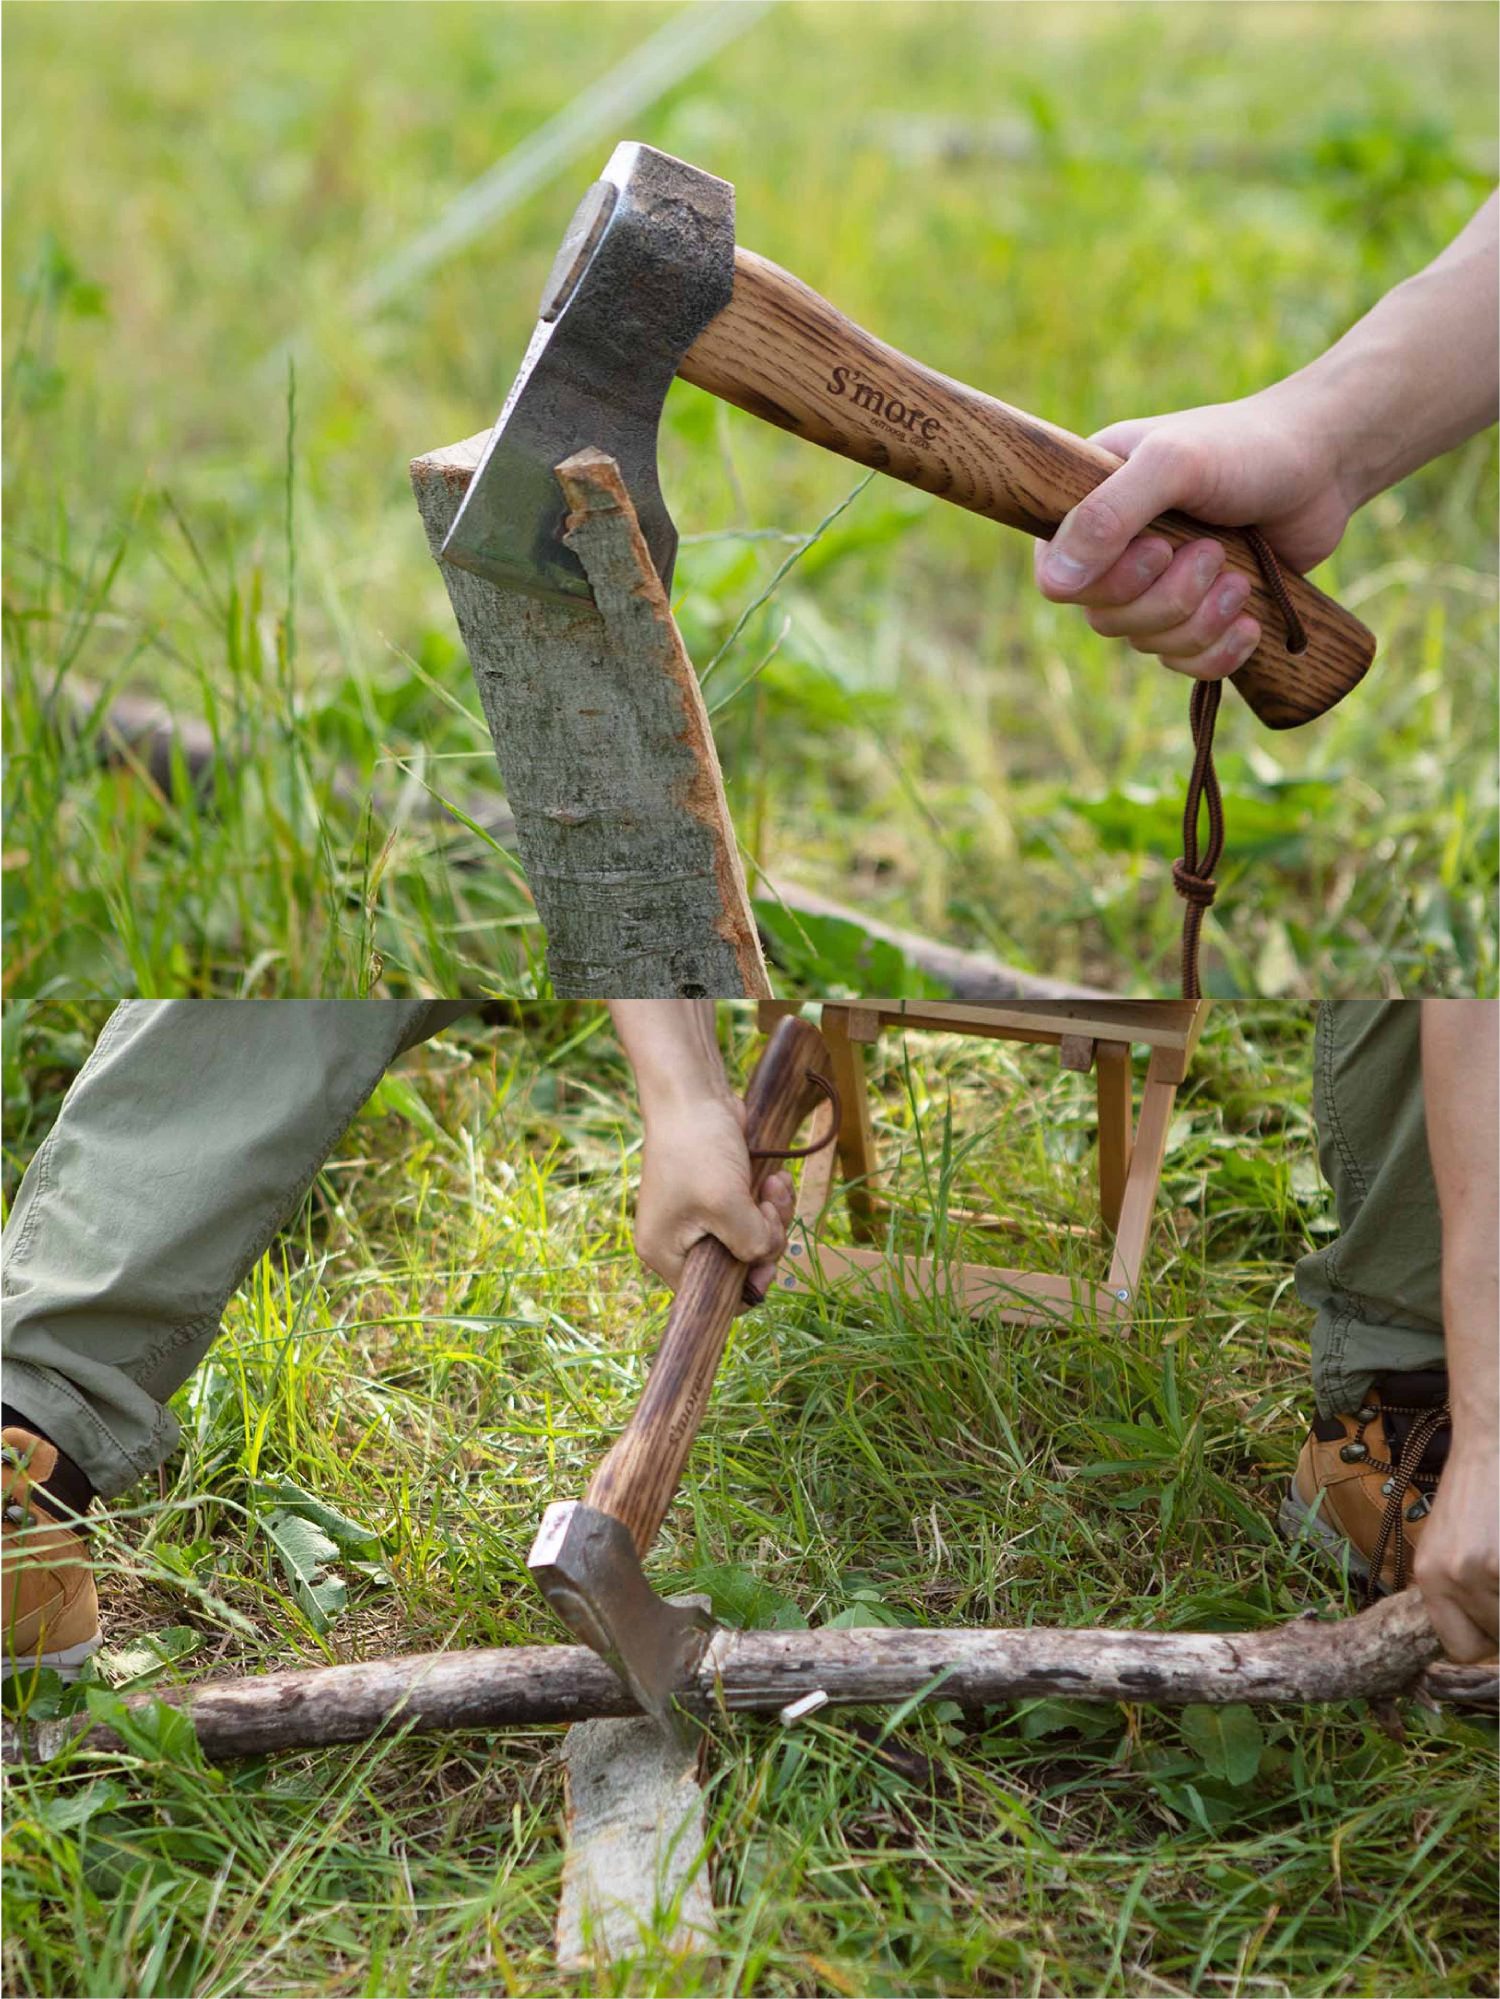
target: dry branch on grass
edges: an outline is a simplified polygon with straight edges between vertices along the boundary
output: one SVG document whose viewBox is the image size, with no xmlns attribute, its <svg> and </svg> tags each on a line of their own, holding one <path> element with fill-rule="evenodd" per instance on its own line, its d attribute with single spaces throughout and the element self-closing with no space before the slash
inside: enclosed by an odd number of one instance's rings
<svg viewBox="0 0 1500 1999">
<path fill-rule="evenodd" d="M 178 763 L 190 784 L 207 796 L 225 753 L 206 723 L 191 717 L 179 717 L 152 697 L 125 692 L 106 703 L 100 686 L 70 675 L 63 690 L 73 728 L 89 731 L 100 763 L 136 767 L 165 793 L 171 792 Z M 1110 995 L 1090 986 L 1040 976 L 1006 964 L 988 953 L 955 946 L 880 920 L 802 884 L 777 876 L 764 876 L 766 894 L 797 916 L 834 919 L 862 929 L 869 937 L 899 950 L 910 964 L 956 1001 L 987 1003 L 1018 999 L 1106 998 Z M 503 848 L 516 845 L 516 821 L 509 805 L 475 794 L 458 801 L 464 819 Z M 369 801 L 366 786 L 352 767 L 338 764 L 328 774 L 331 795 L 352 812 L 362 812 Z M 422 789 L 403 809 L 419 825 L 454 823 L 447 803 Z M 458 871 L 483 865 L 480 858 L 457 854 L 448 863 Z M 775 962 L 774 946 L 766 945 L 768 955 Z"/>
<path fill-rule="evenodd" d="M 1235 1633 L 1046 1629 L 874 1629 L 716 1633 L 680 1699 L 693 1712 L 772 1712 L 817 1689 L 833 1704 L 885 1704 L 940 1697 L 974 1708 L 1043 1695 L 1156 1704 L 1311 1703 L 1360 1698 L 1382 1701 L 1404 1693 L 1466 1705 L 1494 1706 L 1500 1691 L 1495 1664 L 1462 1668 L 1439 1660 L 1440 1649 L 1418 1592 L 1408 1591 L 1352 1618 L 1328 1622 L 1303 1619 L 1264 1630 Z M 390 1726 L 424 1732 L 528 1726 L 634 1714 L 638 1708 L 610 1669 L 587 1648 L 558 1645 L 424 1654 L 166 1689 L 159 1695 L 190 1715 L 206 1756 L 218 1758 L 368 1739 Z M 3 1761 L 50 1756 L 82 1726 L 68 1720 L 4 1727 Z M 101 1748 L 118 1742 L 110 1729 L 92 1728 L 85 1739 Z M 137 1706 L 157 1696 L 127 1696 Z"/>
</svg>

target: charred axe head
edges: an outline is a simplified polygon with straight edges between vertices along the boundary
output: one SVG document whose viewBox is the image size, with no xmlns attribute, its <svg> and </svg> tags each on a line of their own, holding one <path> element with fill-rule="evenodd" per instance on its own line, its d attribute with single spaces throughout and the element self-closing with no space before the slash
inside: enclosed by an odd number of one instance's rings
<svg viewBox="0 0 1500 1999">
<path fill-rule="evenodd" d="M 688 347 L 730 301 L 734 280 L 734 193 L 730 183 L 647 146 L 626 142 L 617 147 L 602 177 L 585 194 L 554 261 L 529 350 L 442 549 L 443 559 L 505 587 L 545 596 L 592 598 L 581 564 L 561 539 L 567 511 L 553 469 L 574 451 L 591 445 L 618 462 L 658 575 L 669 588 L 678 537 L 662 497 L 657 472 L 657 434 L 667 390 Z"/>
<path fill-rule="evenodd" d="M 667 1727 L 679 1725 L 674 1699 L 702 1652 L 715 1622 L 706 1612 L 677 1606 L 660 1597 L 646 1579 L 629 1529 L 619 1520 L 581 1501 L 562 1501 L 548 1507 L 527 1562 L 549 1604 L 574 1636 L 608 1662 L 645 1711 Z"/>
</svg>

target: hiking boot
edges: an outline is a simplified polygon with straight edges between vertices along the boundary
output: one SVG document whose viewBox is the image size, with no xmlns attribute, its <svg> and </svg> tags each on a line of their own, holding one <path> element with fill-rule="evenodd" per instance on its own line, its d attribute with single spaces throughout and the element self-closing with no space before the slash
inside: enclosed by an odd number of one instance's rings
<svg viewBox="0 0 1500 1999">
<path fill-rule="evenodd" d="M 1445 1370 L 1386 1375 L 1373 1385 L 1356 1412 L 1315 1419 L 1279 1511 L 1279 1526 L 1290 1541 L 1306 1536 L 1346 1563 L 1350 1572 L 1364 1581 L 1364 1601 L 1404 1589 L 1411 1579 L 1412 1558 L 1435 1496 L 1451 1438 Z"/>
<path fill-rule="evenodd" d="M 0 1495 L 3 1500 L 3 1527 L 0 1531 L 0 1613 L 3 1617 L 4 1651 L 0 1673 L 9 1674 L 50 1667 L 69 1680 L 101 1642 L 96 1589 L 84 1537 L 50 1513 L 32 1488 L 49 1478 L 57 1463 L 56 1446 L 24 1429 L 9 1427 L 0 1432 L 4 1456 Z"/>
</svg>

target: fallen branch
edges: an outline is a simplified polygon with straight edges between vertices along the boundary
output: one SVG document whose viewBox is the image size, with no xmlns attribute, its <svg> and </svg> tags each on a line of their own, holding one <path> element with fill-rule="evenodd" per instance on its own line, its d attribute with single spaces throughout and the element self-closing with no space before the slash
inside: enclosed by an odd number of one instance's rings
<svg viewBox="0 0 1500 1999">
<path fill-rule="evenodd" d="M 72 727 L 92 730 L 93 752 L 101 764 L 138 767 L 165 794 L 170 795 L 178 762 L 190 785 L 204 798 L 210 793 L 222 751 L 207 724 L 193 717 L 179 717 L 152 696 L 122 693 L 102 709 L 99 685 L 70 675 L 61 691 Z M 1011 966 L 986 953 L 957 947 L 882 921 L 799 883 L 767 877 L 768 894 L 798 915 L 833 918 L 854 924 L 875 940 L 892 945 L 954 1001 L 981 1003 L 1018 999 L 1109 998 L 1101 989 L 1049 979 Z M 508 805 L 478 794 L 459 801 L 465 818 L 502 848 L 516 845 L 516 820 Z M 340 764 L 328 770 L 328 794 L 357 815 L 369 803 L 369 788 L 350 765 Z M 448 805 L 424 789 L 402 807 L 413 822 L 447 827 L 454 823 Z M 460 872 L 489 858 L 456 852 L 448 863 Z"/>
<path fill-rule="evenodd" d="M 718 1632 L 681 1698 L 693 1712 L 773 1712 L 816 1690 L 832 1704 L 883 1704 L 940 1697 L 974 1708 L 1043 1695 L 1158 1704 L 1311 1703 L 1361 1698 L 1380 1701 L 1405 1692 L 1466 1705 L 1494 1706 L 1500 1693 L 1497 1666 L 1460 1667 L 1438 1662 L 1439 1646 L 1417 1591 L 1408 1591 L 1350 1619 L 1322 1622 L 1306 1619 L 1260 1631 L 1233 1633 L 1045 1629 L 885 1629 Z M 132 1708 L 160 1697 L 187 1712 L 209 1759 L 364 1740 L 390 1728 L 425 1732 L 522 1727 L 636 1713 L 636 1706 L 609 1668 L 584 1647 L 543 1646 L 438 1653 L 258 1676 L 125 1697 Z M 90 1747 L 118 1747 L 114 1731 L 65 1720 L 3 1727 L 3 1762 L 47 1758 L 78 1733 Z"/>
</svg>

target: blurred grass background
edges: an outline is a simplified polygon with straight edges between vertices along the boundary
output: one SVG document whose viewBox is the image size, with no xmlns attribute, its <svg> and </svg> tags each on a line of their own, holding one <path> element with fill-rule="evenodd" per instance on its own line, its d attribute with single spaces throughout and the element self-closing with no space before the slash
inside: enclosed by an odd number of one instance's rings
<svg viewBox="0 0 1500 1999">
<path fill-rule="evenodd" d="M 475 178 L 673 17 L 660 5 L 14 5 L 5 10 L 7 681 L 6 979 L 13 993 L 546 990 L 540 939 L 515 862 L 446 813 L 424 818 L 429 788 L 472 809 L 501 802 L 477 699 L 405 482 L 408 457 L 489 426 L 518 363 L 557 238 L 616 136 L 640 136 L 735 181 L 742 240 L 802 275 L 873 330 L 945 370 L 1083 433 L 1119 417 L 1244 393 L 1307 359 L 1456 232 L 1495 173 L 1496 10 L 1493 5 L 797 5 L 784 0 L 617 134 L 585 145 L 547 184 L 421 281 L 374 308 L 361 287 Z M 1179 909 L 1169 887 L 1187 759 L 1186 686 L 1034 592 L 1026 539 L 876 479 L 752 619 L 708 690 L 718 702 L 780 641 L 770 665 L 715 713 L 732 808 L 748 861 L 895 921 L 1122 992 L 1171 990 Z M 1367 508 L 1318 580 L 1378 630 L 1376 674 L 1339 712 L 1296 736 L 1269 736 L 1233 701 L 1221 729 L 1230 841 L 1205 950 L 1211 990 L 1287 993 L 1495 990 L 1495 449 L 1492 435 L 1456 452 Z M 855 484 L 856 470 L 678 384 L 662 436 L 663 484 L 684 537 L 676 607 L 691 653 L 706 663 L 787 552 Z M 213 730 L 226 764 L 207 791 L 98 767 L 67 690 L 148 692 Z M 793 987 L 858 987 L 869 964 L 838 934 L 786 935 Z"/>
<path fill-rule="evenodd" d="M 115 1720 L 107 1689 L 451 1647 L 551 1642 L 558 1632 L 523 1563 L 544 1504 L 578 1490 L 631 1411 L 667 1305 L 630 1244 L 641 1129 L 624 1062 L 599 1005 L 525 1007 L 523 1031 L 464 1022 L 393 1069 L 325 1164 L 307 1201 L 227 1309 L 223 1337 L 173 1404 L 184 1429 L 162 1502 L 150 1480 L 98 1513 L 93 1537 L 107 1644 L 86 1699 Z M 1358 1604 L 1315 1550 L 1282 1545 L 1273 1517 L 1310 1417 L 1306 1329 L 1290 1269 L 1335 1226 L 1314 1156 L 1310 1006 L 1215 1006 L 1176 1109 L 1136 1323 L 1127 1338 L 1081 1311 L 1049 1326 L 1005 1327 L 956 1313 L 943 1287 L 909 1299 L 776 1293 L 732 1334 L 706 1422 L 650 1565 L 658 1587 L 702 1589 L 736 1626 L 1059 1624 L 1238 1631 Z M 1447 1999 L 1496 1991 L 1494 1718 L 1402 1703 L 1403 1741 L 1362 1703 L 1231 1711 L 1241 1751 L 1230 1768 L 1205 1713 L 1047 1698 L 970 1714 L 938 1701 L 897 1722 L 887 1763 L 869 1745 L 889 1710 L 832 1711 L 793 1731 L 748 1715 L 716 1722 L 706 1768 L 721 1959 L 674 1966 L 660 1948 L 565 1987 L 582 1993 L 1077 1999 Z M 158 1713 L 125 1726 L 128 1747 L 7 1774 L 3 1989 L 21 1995 L 557 1995 L 551 1933 L 562 1854 L 560 1728 L 401 1739 L 203 1766 L 190 1734 Z M 870 1055 L 876 1149 L 894 1237 L 931 1254 L 1098 1276 L 1093 1085 L 1041 1048 L 920 1033 L 884 1035 Z M 7 1202 L 107 1016 L 96 1002 L 6 1007 L 3 1073 Z M 278 1554 L 277 1511 L 343 1525 L 313 1606 L 297 1594 Z M 33 1717 L 80 1699 L 46 1677 L 8 1682 L 8 1702 Z M 758 1045 L 749 1008 L 719 1014 L 732 1075 L 744 1078 Z M 1002 1212 L 1018 1225 L 1001 1236 L 955 1220 L 956 1207 Z M 827 1227 L 847 1237 L 842 1195 Z"/>
</svg>

